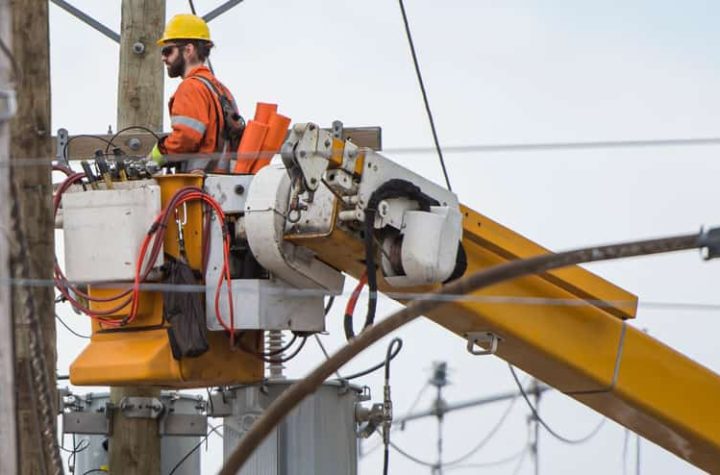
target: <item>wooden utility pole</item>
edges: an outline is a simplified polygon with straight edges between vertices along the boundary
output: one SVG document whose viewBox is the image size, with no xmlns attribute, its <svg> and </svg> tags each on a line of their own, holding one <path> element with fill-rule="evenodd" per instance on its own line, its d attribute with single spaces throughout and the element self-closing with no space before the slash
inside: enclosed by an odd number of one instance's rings
<svg viewBox="0 0 720 475">
<path fill-rule="evenodd" d="M 15 363 L 14 346 L 14 332 L 11 308 L 11 295 L 9 281 L 11 276 L 10 265 L 10 236 L 6 233 L 0 233 L 0 459 L 7 473 L 18 473 L 18 436 L 16 416 L 16 402 L 14 368 Z M 7 53 L 11 51 L 11 8 L 8 2 L 0 2 L 0 75 L 0 196 L 10 197 L 9 155 L 10 141 L 9 119 L 13 112 L 12 94 L 14 94 L 13 87 L 12 61 Z M 9 200 L 3 198 L 0 202 L 0 229 L 10 229 Z"/>
<path fill-rule="evenodd" d="M 155 131 L 162 131 L 164 70 L 156 42 L 161 36 L 165 20 L 165 0 L 122 0 L 121 38 L 118 95 L 118 130 L 135 125 L 147 127 Z M 160 473 L 161 461 L 157 419 L 127 418 L 117 409 L 113 417 L 113 429 L 109 447 L 109 463 L 112 473 L 120 473 L 128 475 L 154 475 Z M 111 401 L 117 408 L 124 397 L 159 397 L 160 389 L 129 387 L 111 387 Z"/>
<path fill-rule="evenodd" d="M 18 70 L 16 90 L 18 110 L 11 124 L 10 159 L 11 193 L 2 194 L 14 201 L 11 206 L 17 206 L 14 223 L 10 229 L 12 278 L 24 280 L 31 279 L 41 284 L 28 288 L 28 283 L 12 286 L 12 309 L 15 331 L 17 411 L 20 440 L 19 461 L 21 474 L 51 473 L 52 459 L 43 440 L 43 431 L 54 436 L 57 405 L 55 374 L 56 364 L 56 339 L 54 313 L 54 295 L 52 284 L 54 256 L 54 227 L 51 204 L 52 200 L 51 167 L 51 105 L 50 96 L 48 2 L 44 0 L 12 0 L 12 50 Z M 37 338 L 36 347 L 44 349 L 43 375 L 38 375 L 38 369 L 30 370 L 38 361 L 31 352 L 31 330 Z M 40 376 L 46 378 L 47 392 L 42 394 L 42 386 L 38 384 Z M 52 405 L 42 417 L 39 406 L 48 403 Z M 33 325 L 30 319 L 35 319 L 40 325 Z M 21 244 L 26 244 L 24 253 Z"/>
</svg>

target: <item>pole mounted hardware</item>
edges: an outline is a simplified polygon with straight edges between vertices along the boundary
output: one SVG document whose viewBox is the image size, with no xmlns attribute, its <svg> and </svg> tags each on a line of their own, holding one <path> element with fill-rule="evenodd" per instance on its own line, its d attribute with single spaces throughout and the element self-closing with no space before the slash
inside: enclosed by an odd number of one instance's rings
<svg viewBox="0 0 720 475">
<path fill-rule="evenodd" d="M 120 400 L 119 408 L 124 417 L 131 418 L 157 419 L 164 412 L 164 405 L 160 399 L 151 397 L 125 397 Z"/>
<path fill-rule="evenodd" d="M 485 355 L 492 355 L 496 353 L 499 341 L 501 340 L 498 336 L 490 332 L 471 332 L 467 334 L 467 351 L 472 354 L 480 356 Z M 481 344 L 487 344 L 490 348 L 487 350 L 479 350 L 475 349 L 475 346 Z"/>
</svg>

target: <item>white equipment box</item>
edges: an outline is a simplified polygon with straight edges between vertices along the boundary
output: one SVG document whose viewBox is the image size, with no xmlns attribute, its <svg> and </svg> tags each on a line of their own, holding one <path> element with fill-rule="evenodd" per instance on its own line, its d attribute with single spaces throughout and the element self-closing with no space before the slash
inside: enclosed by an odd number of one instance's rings
<svg viewBox="0 0 720 475">
<path fill-rule="evenodd" d="M 155 179 L 114 183 L 115 189 L 109 190 L 93 190 L 83 191 L 80 187 L 76 187 L 63 195 L 63 221 L 66 275 L 69 280 L 89 283 L 115 281 L 134 281 L 136 265 L 142 243 L 154 220 L 161 210 L 161 197 L 160 188 Z M 161 250 L 156 265 L 163 265 L 163 254 Z"/>
</svg>

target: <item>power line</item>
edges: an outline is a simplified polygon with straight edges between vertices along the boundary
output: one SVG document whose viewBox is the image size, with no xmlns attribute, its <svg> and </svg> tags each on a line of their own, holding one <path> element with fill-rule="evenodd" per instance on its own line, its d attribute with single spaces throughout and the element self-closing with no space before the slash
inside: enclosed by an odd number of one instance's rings
<svg viewBox="0 0 720 475">
<path fill-rule="evenodd" d="M 90 336 L 81 334 L 72 329 L 56 312 L 55 317 L 61 324 L 64 327 L 72 334 L 80 338 L 86 339 L 90 339 L 91 337 Z"/>
<path fill-rule="evenodd" d="M 449 146 L 442 147 L 446 153 L 508 152 L 550 151 L 559 150 L 582 150 L 636 148 L 706 146 L 720 146 L 720 137 L 698 137 L 694 138 L 651 139 L 637 140 L 624 140 L 561 142 L 519 143 L 493 144 L 476 144 Z M 423 147 L 399 147 L 395 148 L 387 148 L 382 152 L 400 154 L 423 153 L 430 153 L 433 148 Z"/>
<path fill-rule="evenodd" d="M 494 152 L 518 152 L 551 151 L 555 150 L 562 151 L 605 149 L 647 148 L 710 146 L 720 146 L 720 137 L 699 137 L 697 138 L 683 138 L 636 140 L 561 142 L 535 143 L 475 144 L 448 146 L 443 147 L 444 153 L 451 154 L 483 153 Z M 44 166 L 56 160 L 46 157 L 25 157 L 21 158 L 15 158 L 5 163 L 0 164 L 3 167 Z M 420 146 L 401 146 L 388 148 L 377 152 L 383 154 L 425 154 L 437 152 L 435 148 Z M 178 163 L 198 158 L 198 154 L 174 154 L 170 158 L 173 163 Z M 96 138 L 107 145 L 108 141 L 101 137 L 86 134 L 71 137 L 71 138 L 85 136 Z M 201 155 L 209 160 L 216 158 L 221 154 L 209 153 Z M 248 158 L 253 158 L 256 154 L 248 153 Z M 71 157 L 71 161 L 79 161 Z M 239 158 L 244 158 L 240 154 Z"/>
<path fill-rule="evenodd" d="M 419 65 L 416 52 L 411 33 L 404 5 L 403 0 L 399 0 L 399 4 L 401 11 L 406 34 L 409 44 L 417 78 L 419 83 L 425 107 L 431 128 L 433 138 L 448 190 L 452 191 L 451 185 L 444 160 L 437 133 L 426 90 Z"/>
<path fill-rule="evenodd" d="M 526 455 L 529 449 L 529 445 L 526 444 L 521 450 L 515 453 L 503 458 L 493 461 L 472 463 L 456 465 L 449 467 L 443 469 L 449 471 L 464 469 L 477 468 L 486 468 L 503 465 L 511 462 L 517 459 Z"/>
<path fill-rule="evenodd" d="M 381 295 L 390 299 L 408 301 L 461 302 L 471 302 L 483 304 L 498 304 L 540 306 L 575 307 L 593 306 L 600 308 L 621 308 L 632 309 L 636 304 L 640 307 L 650 310 L 657 310 L 720 311 L 720 303 L 681 302 L 661 301 L 604 300 L 592 299 L 573 299 L 487 295 L 459 295 L 428 293 L 387 292 Z M 142 283 L 139 288 L 143 291 L 156 291 L 186 293 L 194 292 L 199 293 L 204 293 L 216 287 L 196 284 Z M 51 279 L 11 279 L 0 279 L 0 285 L 9 285 L 21 287 L 55 287 L 55 281 Z M 323 296 L 322 291 L 311 289 L 285 289 L 277 291 L 276 295 L 289 296 Z M 123 285 L 113 284 L 112 289 L 123 289 Z M 71 285 L 83 285 L 85 282 L 70 282 Z M 350 292 L 343 292 L 337 296 L 346 296 Z M 103 286 L 99 283 L 97 289 Z"/>
<path fill-rule="evenodd" d="M 206 442 L 211 434 L 216 433 L 221 437 L 224 435 L 218 432 L 225 424 L 221 424 L 217 426 L 210 426 L 211 430 L 189 451 L 179 460 L 169 473 L 169 475 L 173 475 L 192 454 Z"/>
<path fill-rule="evenodd" d="M 589 433 L 582 437 L 575 439 L 571 439 L 563 436 L 554 431 L 540 416 L 537 410 L 532 404 L 515 371 L 513 366 L 508 363 L 508 366 L 515 382 L 519 389 L 522 396 L 532 413 L 536 421 L 551 435 L 558 440 L 567 444 L 576 445 L 584 443 L 593 438 L 600 430 L 604 425 L 608 418 L 603 417 L 599 424 Z"/>
<path fill-rule="evenodd" d="M 444 467 L 448 467 L 460 464 L 462 462 L 468 459 L 482 449 L 497 433 L 504 423 L 511 412 L 517 399 L 518 395 L 512 398 L 506 409 L 496 423 L 480 441 L 472 448 L 463 455 L 443 464 Z"/>
</svg>

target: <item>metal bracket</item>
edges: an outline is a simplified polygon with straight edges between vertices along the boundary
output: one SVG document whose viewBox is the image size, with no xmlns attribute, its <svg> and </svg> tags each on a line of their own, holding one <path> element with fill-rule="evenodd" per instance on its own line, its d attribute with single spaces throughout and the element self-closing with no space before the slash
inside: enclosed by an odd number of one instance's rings
<svg viewBox="0 0 720 475">
<path fill-rule="evenodd" d="M 467 334 L 467 351 L 474 355 L 491 355 L 496 353 L 499 341 L 502 339 L 491 332 L 471 332 Z M 487 344 L 490 346 L 489 350 L 476 350 L 475 346 L 480 344 Z"/>
<path fill-rule="evenodd" d="M 68 130 L 64 128 L 57 129 L 56 142 L 56 160 L 60 163 L 69 166 L 69 160 L 65 157 L 65 153 L 69 152 L 66 148 L 68 145 L 69 138 L 69 134 Z"/>
<path fill-rule="evenodd" d="M 207 416 L 200 414 L 168 414 L 160 419 L 158 431 L 161 436 L 205 436 L 207 433 Z"/>
<path fill-rule="evenodd" d="M 110 427 L 110 418 L 108 412 L 67 412 L 62 414 L 63 424 L 63 432 L 70 434 L 82 434 L 109 435 L 111 432 Z"/>
<path fill-rule="evenodd" d="M 208 405 L 208 415 L 212 417 L 223 417 L 232 415 L 232 402 L 230 399 L 233 393 L 229 391 L 226 392 L 222 391 L 217 391 L 210 394 Z"/>
<path fill-rule="evenodd" d="M 119 408 L 124 417 L 131 418 L 157 419 L 164 412 L 164 405 L 160 399 L 148 397 L 123 397 L 120 402 Z"/>
<path fill-rule="evenodd" d="M 17 109 L 16 94 L 14 90 L 10 89 L 0 89 L 0 123 L 6 122 L 15 116 Z"/>
</svg>

